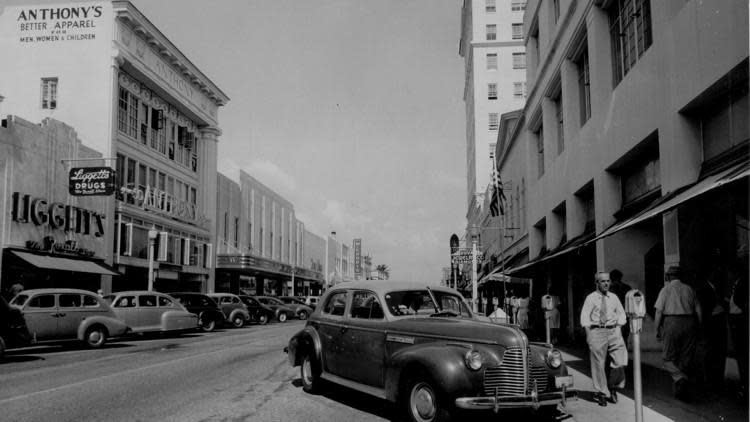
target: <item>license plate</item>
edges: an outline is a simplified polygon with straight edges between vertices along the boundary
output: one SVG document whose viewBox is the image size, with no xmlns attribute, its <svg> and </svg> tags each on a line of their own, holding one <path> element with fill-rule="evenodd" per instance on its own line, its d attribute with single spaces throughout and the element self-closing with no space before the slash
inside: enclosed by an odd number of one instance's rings
<svg viewBox="0 0 750 422">
<path fill-rule="evenodd" d="M 564 386 L 568 387 L 573 386 L 573 378 L 572 374 L 567 376 L 556 376 L 555 379 L 555 384 L 556 388 L 560 388 Z"/>
</svg>

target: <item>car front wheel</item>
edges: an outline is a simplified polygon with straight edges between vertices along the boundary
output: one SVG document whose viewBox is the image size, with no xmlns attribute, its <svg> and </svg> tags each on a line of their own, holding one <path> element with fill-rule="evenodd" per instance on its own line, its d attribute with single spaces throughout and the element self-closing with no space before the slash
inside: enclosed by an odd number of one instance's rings
<svg viewBox="0 0 750 422">
<path fill-rule="evenodd" d="M 450 420 L 450 415 L 444 404 L 439 399 L 438 394 L 434 384 L 427 376 L 421 375 L 411 379 L 406 383 L 406 387 L 403 392 L 404 395 L 403 400 L 406 412 L 407 420 L 414 422 L 431 422 L 446 421 Z"/>
<path fill-rule="evenodd" d="M 260 315 L 259 315 L 257 320 L 258 324 L 263 325 L 267 324 L 268 320 L 268 316 L 266 314 L 262 314 Z"/>
<path fill-rule="evenodd" d="M 202 331 L 207 332 L 213 332 L 216 327 L 216 321 L 205 316 L 203 316 L 199 321 L 199 325 Z"/>
<path fill-rule="evenodd" d="M 243 319 L 242 315 L 237 315 L 233 318 L 232 323 L 235 328 L 241 328 L 244 326 L 245 322 L 244 317 Z"/>
<path fill-rule="evenodd" d="M 316 368 L 311 353 L 307 352 L 304 356 L 300 368 L 300 372 L 303 389 L 305 392 L 313 394 L 319 392 L 321 389 L 321 385 L 323 381 L 320 377 L 320 373 Z"/>
<path fill-rule="evenodd" d="M 87 346 L 91 348 L 99 348 L 103 346 L 106 342 L 107 336 L 107 332 L 105 328 L 100 326 L 92 326 L 85 331 L 84 337 L 84 341 Z"/>
<path fill-rule="evenodd" d="M 278 315 L 278 321 L 283 323 L 284 322 L 287 320 L 287 316 L 285 312 L 284 314 L 283 312 Z"/>
<path fill-rule="evenodd" d="M 306 320 L 308 316 L 308 312 L 303 310 L 298 313 L 298 318 L 301 320 Z"/>
</svg>

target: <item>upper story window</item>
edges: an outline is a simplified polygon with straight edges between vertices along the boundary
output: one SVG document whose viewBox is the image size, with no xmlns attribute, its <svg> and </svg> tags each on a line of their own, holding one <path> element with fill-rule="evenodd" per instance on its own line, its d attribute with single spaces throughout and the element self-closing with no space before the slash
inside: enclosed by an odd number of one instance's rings
<svg viewBox="0 0 750 422">
<path fill-rule="evenodd" d="M 495 157 L 496 143 L 490 143 L 489 148 L 489 156 L 492 167 L 494 167 Z"/>
<path fill-rule="evenodd" d="M 561 154 L 564 150 L 564 126 L 563 117 L 564 119 L 563 108 L 562 94 L 560 91 L 557 96 L 553 98 L 553 102 L 555 106 L 555 120 L 556 124 L 557 146 L 557 155 Z"/>
<path fill-rule="evenodd" d="M 490 70 L 496 70 L 498 67 L 497 54 L 495 53 L 488 53 L 486 57 L 487 59 L 487 69 Z"/>
<path fill-rule="evenodd" d="M 56 109 L 57 103 L 57 96 L 58 80 L 57 76 L 52 78 L 41 78 L 41 109 Z"/>
<path fill-rule="evenodd" d="M 496 40 L 497 38 L 497 25 L 493 24 L 488 24 L 490 25 L 486 25 L 486 40 Z"/>
<path fill-rule="evenodd" d="M 513 53 L 513 69 L 525 69 L 526 67 L 526 62 L 525 53 L 523 52 L 517 52 Z"/>
<path fill-rule="evenodd" d="M 540 126 L 536 134 L 536 145 L 538 168 L 538 177 L 541 178 L 544 174 L 545 169 L 544 168 L 544 133 L 543 126 Z"/>
<path fill-rule="evenodd" d="M 489 83 L 488 86 L 488 99 L 491 100 L 496 100 L 498 97 L 497 87 L 497 83 Z"/>
<path fill-rule="evenodd" d="M 514 82 L 514 98 L 525 98 L 526 96 L 526 82 Z"/>
<path fill-rule="evenodd" d="M 587 38 L 584 36 L 582 43 L 581 51 L 577 58 L 574 59 L 578 74 L 578 86 L 580 109 L 580 121 L 581 125 L 585 124 L 591 116 L 592 111 L 591 106 L 590 79 L 589 60 L 587 44 Z"/>
<path fill-rule="evenodd" d="M 523 33 L 523 24 L 521 23 L 513 23 L 512 26 L 512 39 L 523 39 L 524 34 Z"/>
<path fill-rule="evenodd" d="M 595 231 L 595 202 L 593 182 L 590 182 L 574 194 L 581 210 L 580 214 L 583 218 L 584 228 L 584 233 L 589 233 Z"/>
<path fill-rule="evenodd" d="M 612 46 L 613 76 L 615 86 L 619 83 L 652 43 L 652 32 L 650 10 L 650 0 L 613 0 L 609 9 L 610 33 Z"/>
<path fill-rule="evenodd" d="M 511 3 L 511 10 L 514 11 L 524 11 L 526 8 L 526 1 L 524 0 L 512 0 Z"/>
<path fill-rule="evenodd" d="M 649 157 L 634 163 L 623 168 L 621 175 L 622 199 L 622 204 L 626 205 L 650 193 L 660 189 L 661 185 L 659 157 Z"/>
<path fill-rule="evenodd" d="M 488 119 L 489 121 L 489 130 L 498 130 L 499 124 L 498 113 L 489 113 Z"/>
<path fill-rule="evenodd" d="M 496 0 L 485 0 L 485 9 L 487 13 L 492 13 L 496 12 Z"/>
</svg>

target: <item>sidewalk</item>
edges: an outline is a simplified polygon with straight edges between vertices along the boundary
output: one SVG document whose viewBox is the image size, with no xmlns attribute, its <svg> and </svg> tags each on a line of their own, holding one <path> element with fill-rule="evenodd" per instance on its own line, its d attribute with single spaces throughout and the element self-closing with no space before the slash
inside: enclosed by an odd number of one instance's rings
<svg viewBox="0 0 750 422">
<path fill-rule="evenodd" d="M 744 422 L 748 421 L 748 402 L 743 403 L 727 389 L 719 393 L 697 391 L 692 401 L 688 403 L 675 399 L 672 392 L 672 379 L 661 367 L 661 352 L 647 351 L 641 354 L 641 365 L 643 400 L 643 414 L 645 422 L 672 421 L 676 422 L 709 421 L 730 422 L 739 421 Z M 620 421 L 625 422 L 635 421 L 633 382 L 632 353 L 629 353 L 630 363 L 628 367 L 626 388 L 618 394 L 618 404 L 609 403 L 606 407 L 599 406 L 593 398 L 594 391 L 590 374 L 590 364 L 587 350 L 562 346 L 558 348 L 563 352 L 570 372 L 574 375 L 575 388 L 580 391 L 578 400 L 569 402 L 564 410 L 577 422 Z M 737 371 L 734 360 L 729 359 L 728 364 L 728 372 Z"/>
</svg>

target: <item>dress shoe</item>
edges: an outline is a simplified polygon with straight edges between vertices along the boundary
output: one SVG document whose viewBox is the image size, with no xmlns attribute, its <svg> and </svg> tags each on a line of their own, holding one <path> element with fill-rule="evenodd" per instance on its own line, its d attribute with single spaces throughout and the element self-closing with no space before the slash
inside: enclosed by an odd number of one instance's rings
<svg viewBox="0 0 750 422">
<path fill-rule="evenodd" d="M 600 406 L 606 407 L 607 405 L 607 400 L 604 394 L 600 393 L 598 393 L 597 399 L 599 407 Z"/>
<path fill-rule="evenodd" d="M 616 404 L 618 401 L 617 390 L 613 388 L 611 389 L 610 390 L 610 397 L 609 399 L 611 403 Z"/>
</svg>

